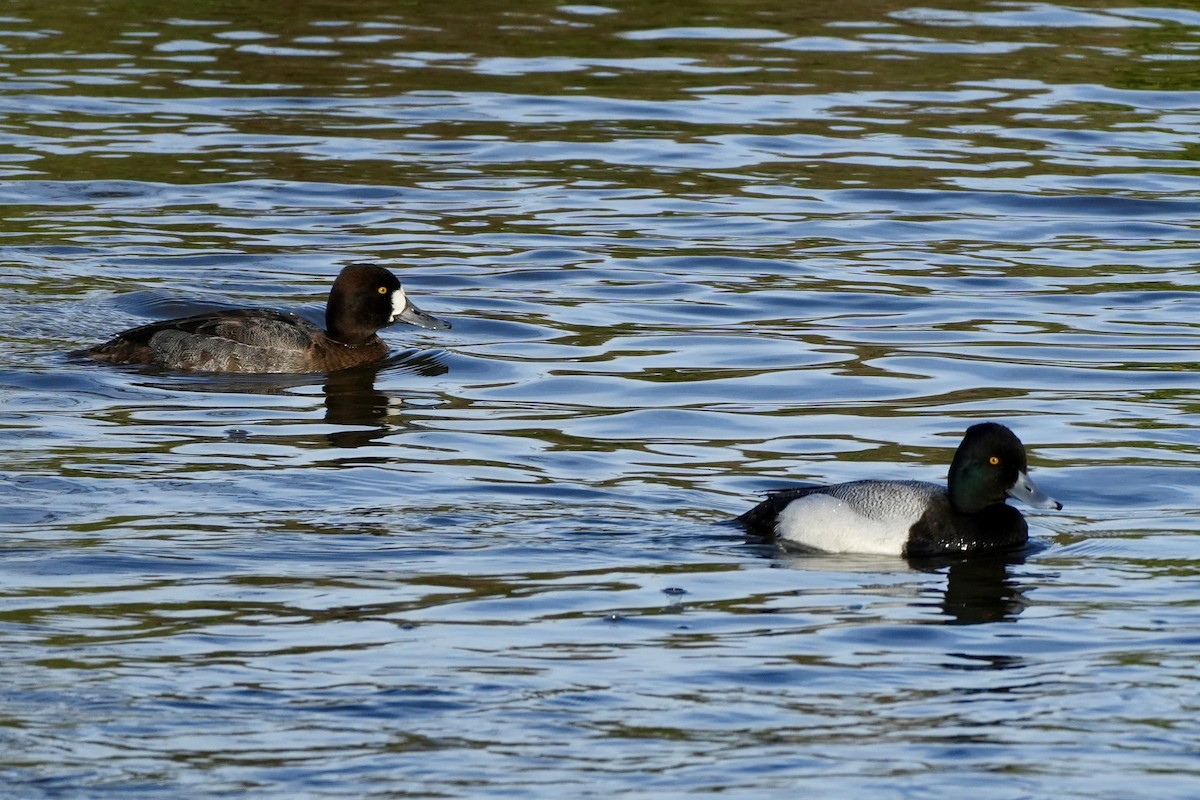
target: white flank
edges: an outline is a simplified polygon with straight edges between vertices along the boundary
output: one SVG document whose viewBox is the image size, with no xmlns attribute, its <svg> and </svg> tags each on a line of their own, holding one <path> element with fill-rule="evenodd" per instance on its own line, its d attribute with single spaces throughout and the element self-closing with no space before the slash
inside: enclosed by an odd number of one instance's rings
<svg viewBox="0 0 1200 800">
<path fill-rule="evenodd" d="M 833 487 L 841 496 L 826 494 L 811 494 L 792 501 L 780 513 L 776 523 L 776 534 L 784 540 L 810 548 L 832 553 L 857 553 L 901 555 L 909 537 L 910 527 L 921 517 L 932 497 L 942 491 L 935 485 L 908 481 L 865 481 Z"/>
</svg>

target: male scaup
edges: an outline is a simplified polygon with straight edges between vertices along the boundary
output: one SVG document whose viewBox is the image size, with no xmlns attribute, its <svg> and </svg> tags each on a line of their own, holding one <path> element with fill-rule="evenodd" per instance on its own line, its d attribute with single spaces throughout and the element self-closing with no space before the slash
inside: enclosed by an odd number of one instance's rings
<svg viewBox="0 0 1200 800">
<path fill-rule="evenodd" d="M 914 557 L 1008 549 L 1023 545 L 1028 539 L 1028 525 L 1020 513 L 1005 503 L 1006 497 L 1015 497 L 1034 507 L 1060 509 L 1062 504 L 1042 493 L 1029 478 L 1026 454 L 1021 441 L 1005 426 L 995 423 L 981 423 L 969 427 L 952 460 L 946 487 L 927 482 L 892 480 L 865 480 L 826 486 L 800 487 L 769 492 L 766 500 L 736 519 L 749 533 L 820 551 L 839 553 L 874 553 Z"/>
<path fill-rule="evenodd" d="M 168 369 L 234 373 L 296 373 L 329 372 L 379 361 L 388 354 L 388 346 L 375 332 L 397 320 L 432 330 L 450 328 L 449 324 L 419 310 L 408 299 L 398 279 L 389 271 L 376 265 L 352 265 L 344 268 L 333 283 L 326 306 L 326 331 L 293 314 L 263 309 L 245 309 L 222 311 L 157 322 L 124 331 L 105 344 L 83 351 L 87 357 L 116 364 L 151 364 Z"/>
</svg>

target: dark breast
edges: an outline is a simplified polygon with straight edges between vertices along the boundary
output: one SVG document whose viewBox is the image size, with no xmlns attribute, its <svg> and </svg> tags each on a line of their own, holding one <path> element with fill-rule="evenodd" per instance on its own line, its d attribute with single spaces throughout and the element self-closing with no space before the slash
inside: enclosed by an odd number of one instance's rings
<svg viewBox="0 0 1200 800">
<path fill-rule="evenodd" d="M 909 540 L 904 552 L 906 556 L 915 557 L 1005 550 L 1020 547 L 1028 541 L 1028 524 L 1020 512 L 1004 503 L 994 504 L 975 514 L 964 514 L 954 510 L 946 499 L 932 505 L 927 511 L 911 528 Z"/>
</svg>

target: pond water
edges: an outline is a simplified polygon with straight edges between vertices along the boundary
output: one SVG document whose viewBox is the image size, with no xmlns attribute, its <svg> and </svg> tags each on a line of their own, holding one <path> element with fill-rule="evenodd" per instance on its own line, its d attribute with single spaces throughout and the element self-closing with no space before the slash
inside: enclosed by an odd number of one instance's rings
<svg viewBox="0 0 1200 800">
<path fill-rule="evenodd" d="M 1189 3 L 664 3 L 594 5 L 360 2 L 107 4 L 68 0 L 10 5 L 0 23 L 4 317 L 0 335 L 0 767 L 6 797 L 781 797 L 788 793 L 884 798 L 941 797 L 969 786 L 973 797 L 1194 798 L 1200 790 L 1200 550 L 1197 265 L 1200 260 L 1200 13 Z M 946 563 L 796 554 L 746 540 L 728 522 L 772 486 L 871 477 L 941 480 L 963 429 L 984 418 L 1009 424 L 1026 443 L 1039 485 L 1066 505 L 1062 512 L 1026 510 L 1036 544 L 1022 555 Z M 362 260 L 388 265 L 423 309 L 453 322 L 453 330 L 388 329 L 395 356 L 380 367 L 327 376 L 213 377 L 81 363 L 67 353 L 147 320 L 228 304 L 274 306 L 318 317 L 336 270 Z"/>
</svg>

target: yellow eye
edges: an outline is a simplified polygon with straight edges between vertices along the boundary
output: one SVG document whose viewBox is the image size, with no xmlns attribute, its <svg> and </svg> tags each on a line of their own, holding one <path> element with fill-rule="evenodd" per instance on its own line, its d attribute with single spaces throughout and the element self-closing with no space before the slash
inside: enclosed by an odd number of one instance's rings
<svg viewBox="0 0 1200 800">
<path fill-rule="evenodd" d="M 994 466 L 1000 464 L 1000 458 L 994 455 L 989 458 L 989 464 Z"/>
<path fill-rule="evenodd" d="M 377 290 L 380 295 L 386 295 L 388 292 L 388 288 L 385 286 L 380 286 Z"/>
</svg>

